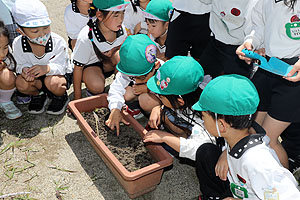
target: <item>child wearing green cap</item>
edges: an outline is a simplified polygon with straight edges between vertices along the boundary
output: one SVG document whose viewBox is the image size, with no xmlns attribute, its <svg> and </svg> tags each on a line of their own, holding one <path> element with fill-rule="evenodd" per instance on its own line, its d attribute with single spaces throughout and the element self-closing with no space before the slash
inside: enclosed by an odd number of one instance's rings
<svg viewBox="0 0 300 200">
<path fill-rule="evenodd" d="M 170 0 L 152 0 L 147 6 L 146 10 L 143 13 L 146 19 L 147 24 L 148 28 L 148 34 L 150 38 L 156 45 L 159 51 L 158 52 L 157 57 L 165 61 L 168 59 L 165 56 L 165 54 L 166 48 L 165 43 L 167 36 L 168 25 L 169 25 L 170 16 L 173 10 L 172 4 Z"/>
<path fill-rule="evenodd" d="M 74 69 L 74 84 L 73 82 L 74 90 L 74 99 L 78 99 L 81 98 L 81 83 L 84 82 L 88 91 L 88 96 L 101 93 L 104 91 L 105 79 L 114 73 L 116 65 L 120 59 L 118 53 L 120 47 L 126 38 L 127 36 L 124 26 L 122 25 L 124 17 L 124 10 L 128 4 L 123 0 L 94 0 L 92 5 L 89 10 L 89 16 L 90 18 L 87 25 L 79 33 L 72 57 L 73 57 Z"/>
<path fill-rule="evenodd" d="M 126 104 L 139 100 L 139 104 L 144 105 L 143 108 L 145 112 L 151 112 L 152 108 L 159 105 L 159 99 L 153 94 L 148 94 L 148 92 L 146 84 L 149 78 L 155 74 L 155 70 L 160 67 L 160 61 L 156 61 L 156 46 L 147 35 L 141 34 L 133 35 L 128 37 L 120 48 L 120 61 L 116 67 L 119 72 L 116 75 L 116 77 L 112 84 L 111 84 L 107 99 L 109 103 L 108 106 L 111 112 L 109 118 L 106 122 L 106 125 L 114 131 L 115 127 L 119 136 L 119 125 L 120 121 L 126 122 L 122 119 L 120 111 Z M 138 110 L 132 110 L 127 107 L 127 111 L 134 117 L 138 119 L 140 111 Z M 130 86 L 131 82 L 133 86 Z"/>
<path fill-rule="evenodd" d="M 220 76 L 211 81 L 203 91 L 198 102 L 192 108 L 201 112 L 203 117 L 205 127 L 209 133 L 216 137 L 224 137 L 228 145 L 226 152 L 228 167 L 227 177 L 229 181 L 227 187 L 224 187 L 224 181 L 221 185 L 215 172 L 215 165 L 217 159 L 206 156 L 207 152 L 214 152 L 218 155 L 222 154 L 219 150 L 211 148 L 208 144 L 202 146 L 197 152 L 197 158 L 201 157 L 203 162 L 196 165 L 198 175 L 200 182 L 200 186 L 205 199 L 224 199 L 228 200 L 235 199 L 250 199 L 281 200 L 300 199 L 300 193 L 296 187 L 297 183 L 292 174 L 280 164 L 279 160 L 274 150 L 269 147 L 270 138 L 266 134 L 263 128 L 254 121 L 255 115 L 259 101 L 259 97 L 256 89 L 254 85 L 250 80 L 243 76 L 233 74 Z M 253 128 L 256 133 L 250 135 L 250 128 Z M 228 188 L 234 197 L 228 197 Z"/>
<path fill-rule="evenodd" d="M 148 142 L 163 143 L 172 148 L 169 152 L 177 155 L 179 152 L 179 156 L 195 160 L 197 149 L 204 143 L 214 143 L 216 142 L 214 138 L 210 137 L 210 134 L 205 131 L 200 115 L 197 115 L 191 107 L 198 100 L 204 85 L 203 81 L 204 77 L 204 73 L 202 67 L 196 60 L 191 57 L 181 56 L 176 56 L 171 59 L 161 66 L 155 75 L 149 79 L 147 83 L 148 89 L 159 95 L 159 97 L 163 106 L 160 105 L 153 108 L 148 123 L 153 130 L 149 131 L 144 137 L 144 142 Z M 159 125 L 164 125 L 164 131 L 160 130 Z M 172 152 L 174 150 L 177 152 Z"/>
</svg>

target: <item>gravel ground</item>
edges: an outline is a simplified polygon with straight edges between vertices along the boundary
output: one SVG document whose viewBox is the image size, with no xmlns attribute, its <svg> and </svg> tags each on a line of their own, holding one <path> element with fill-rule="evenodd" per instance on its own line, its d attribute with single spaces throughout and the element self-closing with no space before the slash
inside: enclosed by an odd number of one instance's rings
<svg viewBox="0 0 300 200">
<path fill-rule="evenodd" d="M 58 116 L 53 116 L 45 114 L 37 115 L 31 115 L 26 112 L 27 106 L 19 106 L 24 115 L 19 119 L 15 120 L 7 120 L 2 112 L 0 112 L 0 195 L 22 192 L 31 192 L 27 195 L 20 195 L 18 199 L 24 199 L 55 200 L 59 199 L 72 200 L 92 200 L 113 199 L 124 200 L 129 199 L 127 195 L 121 187 L 81 132 L 77 124 L 75 119 L 69 117 L 65 114 Z M 176 158 L 172 169 L 165 172 L 160 183 L 155 191 L 151 192 L 140 197 L 138 199 L 142 200 L 147 199 L 151 200 L 154 199 L 196 199 L 200 192 L 194 168 L 185 164 L 180 164 Z M 48 11 L 53 22 L 51 26 L 52 30 L 67 39 L 63 19 L 63 14 L 65 7 L 71 2 L 66 0 L 41 0 L 48 7 Z M 68 91 L 71 100 L 72 98 L 72 88 Z"/>
</svg>

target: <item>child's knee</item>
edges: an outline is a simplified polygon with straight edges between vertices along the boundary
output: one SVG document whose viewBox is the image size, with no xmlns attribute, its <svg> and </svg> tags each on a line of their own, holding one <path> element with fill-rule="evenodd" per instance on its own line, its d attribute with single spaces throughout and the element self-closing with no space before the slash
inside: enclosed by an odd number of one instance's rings
<svg viewBox="0 0 300 200">
<path fill-rule="evenodd" d="M 131 86 L 128 86 L 126 89 L 126 91 L 124 95 L 125 102 L 129 102 L 135 100 L 137 96 L 133 93 L 133 90 Z"/>
<path fill-rule="evenodd" d="M 44 83 L 47 89 L 52 93 L 57 96 L 60 96 L 64 94 L 67 88 L 66 87 L 66 82 L 65 78 L 61 77 L 56 77 L 49 76 L 45 78 Z"/>
<path fill-rule="evenodd" d="M 150 95 L 152 94 L 146 93 L 140 94 L 138 98 L 140 106 L 143 110 L 147 112 L 151 112 L 152 108 L 156 106 L 160 105 L 160 101 L 156 98 L 154 98 Z"/>
<path fill-rule="evenodd" d="M 104 85 L 105 87 L 104 82 L 103 84 L 100 80 L 99 82 L 97 81 L 93 81 L 95 82 L 91 82 L 87 84 L 86 85 L 87 89 L 94 94 L 99 94 L 103 92 L 104 90 Z"/>
<path fill-rule="evenodd" d="M 0 74 L 0 80 L 1 86 L 5 87 L 7 89 L 11 89 L 15 87 L 16 82 L 16 78 L 13 72 L 9 70 L 6 68 L 2 70 Z"/>
</svg>

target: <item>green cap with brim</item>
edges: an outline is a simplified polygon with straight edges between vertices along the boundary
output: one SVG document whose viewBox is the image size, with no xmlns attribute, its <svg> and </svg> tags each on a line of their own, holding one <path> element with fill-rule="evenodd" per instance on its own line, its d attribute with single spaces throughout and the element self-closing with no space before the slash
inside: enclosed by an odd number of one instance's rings
<svg viewBox="0 0 300 200">
<path fill-rule="evenodd" d="M 137 34 L 139 35 L 134 35 L 127 37 L 127 38 L 122 45 L 119 52 L 120 57 L 120 61 L 117 65 L 116 67 L 119 72 L 132 76 L 141 76 L 146 74 L 150 72 L 153 68 L 155 64 L 156 58 L 156 51 L 157 51 L 155 43 L 146 35 L 144 34 Z"/>
<path fill-rule="evenodd" d="M 158 94 L 167 95 L 182 95 L 187 94 L 196 90 L 199 86 L 202 81 L 204 76 L 204 72 L 201 66 L 194 58 L 185 56 L 175 56 L 160 67 L 155 75 L 149 79 L 147 83 L 147 87 L 153 92 Z"/>
<path fill-rule="evenodd" d="M 170 0 L 151 0 L 148 4 L 145 11 L 143 13 L 145 18 L 156 20 L 165 21 L 169 21 L 174 8 L 173 9 L 172 4 Z"/>
<path fill-rule="evenodd" d="M 256 112 L 259 101 L 259 96 L 257 91 L 253 83 L 247 78 L 240 75 L 233 74 L 229 75 L 223 75 L 216 78 L 209 82 L 203 91 L 198 102 L 192 106 L 193 109 L 199 111 L 210 111 L 218 114 L 238 116 L 254 114 Z"/>
<path fill-rule="evenodd" d="M 127 6 L 129 2 L 125 2 L 124 0 L 93 0 L 93 3 L 96 8 L 100 10 L 111 11 L 124 11 Z"/>
</svg>

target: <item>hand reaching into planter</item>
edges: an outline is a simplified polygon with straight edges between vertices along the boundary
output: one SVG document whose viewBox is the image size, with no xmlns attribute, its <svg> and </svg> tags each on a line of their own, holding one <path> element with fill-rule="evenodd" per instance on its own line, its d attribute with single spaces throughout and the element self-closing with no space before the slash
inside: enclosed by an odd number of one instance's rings
<svg viewBox="0 0 300 200">
<path fill-rule="evenodd" d="M 112 110 L 109 116 L 108 121 L 107 119 L 105 123 L 111 130 L 115 130 L 115 126 L 117 131 L 117 136 L 119 136 L 120 124 L 120 122 L 122 122 L 127 125 L 129 125 L 129 121 L 128 123 L 125 119 L 124 120 L 121 114 L 121 111 L 118 109 L 112 109 Z"/>
<path fill-rule="evenodd" d="M 146 142 L 163 143 L 163 142 L 165 143 L 171 147 L 178 152 L 180 151 L 180 138 L 175 136 L 172 134 L 164 131 L 156 130 L 152 130 L 145 134 L 144 139 L 143 137 L 145 144 Z"/>
<path fill-rule="evenodd" d="M 161 118 L 161 114 L 162 110 L 160 104 L 159 106 L 155 106 L 152 110 L 149 118 L 148 124 L 149 124 L 151 128 L 158 129 L 158 128 L 160 124 L 161 119 L 159 118 Z"/>
</svg>

